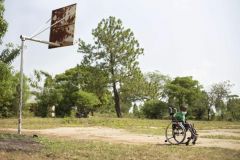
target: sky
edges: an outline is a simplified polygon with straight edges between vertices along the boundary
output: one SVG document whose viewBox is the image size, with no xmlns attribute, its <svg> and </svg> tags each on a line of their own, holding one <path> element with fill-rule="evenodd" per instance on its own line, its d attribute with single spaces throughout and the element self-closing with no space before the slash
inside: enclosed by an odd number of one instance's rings
<svg viewBox="0 0 240 160">
<path fill-rule="evenodd" d="M 20 35 L 30 36 L 40 28 L 51 16 L 52 10 L 75 3 L 77 3 L 77 13 L 75 29 L 75 40 L 82 39 L 87 42 L 92 43 L 92 37 L 91 32 L 103 18 L 114 16 L 121 19 L 125 28 L 130 28 L 144 50 L 144 55 L 139 58 L 140 67 L 143 73 L 157 71 L 168 75 L 173 78 L 177 76 L 191 76 L 202 84 L 207 91 L 212 84 L 221 82 L 228 80 L 233 84 L 232 93 L 240 95 L 240 59 L 240 0 L 129 0 L 35 0 L 5 0 L 5 12 L 4 16 L 9 24 L 8 31 L 3 39 L 4 43 L 11 42 L 21 45 Z M 64 72 L 65 70 L 75 66 L 81 62 L 83 55 L 77 52 L 77 43 L 73 46 L 54 49 L 48 49 L 47 45 L 34 42 L 26 41 L 26 46 L 24 52 L 24 73 L 33 78 L 33 70 L 43 70 L 48 72 L 53 75 Z M 49 40 L 49 30 L 35 38 L 43 40 Z M 14 69 L 19 70 L 20 62 L 19 56 L 13 63 Z"/>
</svg>

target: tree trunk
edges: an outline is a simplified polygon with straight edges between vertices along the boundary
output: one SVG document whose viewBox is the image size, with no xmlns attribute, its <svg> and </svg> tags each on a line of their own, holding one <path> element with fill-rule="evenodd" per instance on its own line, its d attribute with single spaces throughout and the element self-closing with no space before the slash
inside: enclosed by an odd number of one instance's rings
<svg viewBox="0 0 240 160">
<path fill-rule="evenodd" d="M 210 108 L 208 108 L 208 122 L 210 119 Z"/>
<path fill-rule="evenodd" d="M 122 117 L 120 105 L 120 99 L 118 91 L 116 87 L 116 82 L 113 82 L 113 89 L 114 95 L 115 107 L 116 113 L 118 118 L 121 118 Z"/>
<path fill-rule="evenodd" d="M 110 53 L 110 57 L 111 71 L 112 80 L 113 88 L 114 95 L 115 107 L 116 113 L 118 118 L 121 118 L 122 117 L 120 105 L 120 97 L 117 89 L 115 75 L 114 67 L 115 65 L 115 60 L 112 53 Z"/>
</svg>

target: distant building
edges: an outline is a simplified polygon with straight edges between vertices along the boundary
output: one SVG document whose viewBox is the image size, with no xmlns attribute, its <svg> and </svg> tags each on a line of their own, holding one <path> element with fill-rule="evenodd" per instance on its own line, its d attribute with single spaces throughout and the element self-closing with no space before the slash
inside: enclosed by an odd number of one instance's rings
<svg viewBox="0 0 240 160">
<path fill-rule="evenodd" d="M 51 112 L 50 110 L 51 114 L 51 117 L 55 117 L 55 106 L 54 104 L 51 108 Z"/>
<path fill-rule="evenodd" d="M 217 113 L 215 105 L 212 105 L 210 108 L 210 112 L 214 113 L 215 115 Z"/>
<path fill-rule="evenodd" d="M 128 112 L 131 113 L 133 113 L 134 109 L 135 106 L 139 112 L 141 107 L 144 103 L 143 101 L 136 101 L 134 102 L 133 102 L 131 107 L 130 108 Z"/>
</svg>

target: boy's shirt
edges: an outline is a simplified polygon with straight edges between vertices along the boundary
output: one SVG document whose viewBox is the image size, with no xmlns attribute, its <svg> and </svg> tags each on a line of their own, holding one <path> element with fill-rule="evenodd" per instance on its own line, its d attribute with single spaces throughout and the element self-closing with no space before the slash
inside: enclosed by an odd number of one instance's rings
<svg viewBox="0 0 240 160">
<path fill-rule="evenodd" d="M 177 112 L 174 116 L 178 121 L 182 121 L 185 122 L 186 118 L 185 117 L 185 113 L 181 112 Z"/>
</svg>

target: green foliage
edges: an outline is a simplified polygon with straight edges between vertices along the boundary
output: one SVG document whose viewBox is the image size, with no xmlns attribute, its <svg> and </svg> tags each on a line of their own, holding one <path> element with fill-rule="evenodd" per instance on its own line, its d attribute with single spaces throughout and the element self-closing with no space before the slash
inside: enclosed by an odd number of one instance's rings
<svg viewBox="0 0 240 160">
<path fill-rule="evenodd" d="M 19 47 L 15 47 L 12 43 L 10 43 L 6 45 L 6 49 L 3 50 L 0 55 L 0 61 L 1 61 L 7 64 L 11 64 L 14 59 L 20 54 L 20 49 Z"/>
<path fill-rule="evenodd" d="M 19 81 L 20 77 L 20 73 L 19 72 L 14 74 L 14 81 L 15 87 L 13 88 L 14 94 L 14 98 L 12 102 L 14 116 L 16 116 L 19 109 L 20 90 L 20 86 Z M 28 76 L 27 78 L 24 74 L 23 76 L 23 110 L 24 112 L 28 112 L 27 109 L 27 102 L 30 96 L 30 92 L 29 81 Z"/>
<path fill-rule="evenodd" d="M 121 101 L 121 109 L 122 113 L 128 113 L 130 108 L 132 107 L 132 105 L 130 101 Z"/>
<path fill-rule="evenodd" d="M 147 82 L 144 78 L 143 74 L 141 73 L 140 69 L 136 69 L 131 76 L 127 77 L 123 79 L 122 78 L 120 91 L 121 93 L 121 100 L 123 103 L 134 102 L 138 100 L 145 100 L 147 96 L 146 87 L 147 89 Z"/>
<path fill-rule="evenodd" d="M 156 100 L 151 100 L 146 102 L 145 102 L 144 106 L 141 108 L 143 113 L 146 118 L 155 119 L 159 119 L 163 118 L 163 117 L 166 112 L 167 108 L 167 104 L 164 102 Z"/>
<path fill-rule="evenodd" d="M 160 74 L 158 71 L 152 72 L 147 73 L 143 75 L 140 70 L 136 70 L 133 75 L 123 80 L 121 84 L 122 84 L 121 89 L 121 99 L 123 103 L 131 102 L 133 103 L 137 101 L 151 100 L 155 100 L 163 98 L 166 98 L 165 89 L 165 85 L 170 81 L 170 77 L 165 75 Z"/>
<path fill-rule="evenodd" d="M 0 117 L 6 117 L 15 116 L 17 115 L 19 98 L 19 87 L 18 82 L 19 76 L 20 75 L 13 72 L 11 67 L 9 66 L 11 63 L 16 57 L 20 52 L 18 51 L 20 51 L 19 47 L 16 47 L 12 44 L 10 43 L 6 45 L 6 49 L 3 50 L 0 54 L 0 76 L 1 74 L 0 81 Z M 3 2 L 5 1 L 1 0 L 0 1 L 0 46 L 2 43 L 2 39 L 5 34 L 7 30 L 8 25 L 6 21 L 3 16 L 4 16 L 4 12 L 5 10 Z M 29 95 L 28 89 L 29 90 L 27 82 L 26 77 L 24 77 L 24 100 L 23 102 L 25 103 Z"/>
<path fill-rule="evenodd" d="M 112 96 L 113 95 L 109 92 L 106 92 L 100 100 L 101 102 L 101 104 L 99 108 L 97 108 L 97 111 L 101 113 L 113 113 L 115 112 L 114 107 L 114 102 Z"/>
<path fill-rule="evenodd" d="M 16 116 L 18 111 L 19 92 L 18 87 L 19 89 L 19 74 L 17 74 L 13 73 L 11 67 L 8 65 L 0 61 L 0 76 L 1 74 L 0 81 L 0 117 L 5 117 Z M 24 92 L 25 94 L 23 95 L 24 101 L 23 100 L 24 104 L 25 104 L 29 96 L 29 88 L 28 86 L 26 77 L 24 77 Z"/>
<path fill-rule="evenodd" d="M 156 99 L 166 98 L 166 92 L 165 88 L 166 84 L 170 83 L 171 79 L 169 76 L 161 74 L 160 72 L 156 71 L 154 72 L 149 72 L 144 75 L 146 76 L 144 76 L 147 82 L 147 86 L 146 91 L 147 99 L 153 100 Z"/>
<path fill-rule="evenodd" d="M 73 96 L 75 100 L 75 104 L 77 107 L 78 113 L 77 111 L 78 117 L 87 117 L 89 113 L 90 112 L 91 112 L 95 111 L 98 106 L 99 108 L 100 102 L 98 98 L 95 94 L 82 91 L 78 91 L 73 94 Z"/>
<path fill-rule="evenodd" d="M 6 21 L 3 16 L 4 16 L 4 12 L 5 10 L 3 2 L 5 1 L 1 0 L 0 1 L 0 45 L 2 42 L 2 38 L 5 34 L 7 30 L 8 25 Z"/>
<path fill-rule="evenodd" d="M 61 115 L 67 111 L 67 112 L 72 109 L 70 108 L 75 105 L 76 101 L 75 96 L 74 98 L 73 93 L 78 92 L 79 90 L 90 93 L 96 95 L 100 102 L 99 107 L 100 108 L 108 108 L 109 104 L 111 103 L 107 83 L 108 77 L 105 72 L 100 69 L 96 67 L 87 66 L 83 65 L 79 65 L 75 67 L 66 71 L 62 74 L 56 75 L 56 80 L 58 87 L 62 89 L 64 97 L 63 101 L 59 104 L 58 110 L 62 110 L 62 108 L 66 108 L 65 112 L 62 112 Z M 94 111 L 96 110 L 91 110 Z"/>
<path fill-rule="evenodd" d="M 189 106 L 193 105 L 194 101 L 200 97 L 202 93 L 201 90 L 202 87 L 200 86 L 198 81 L 197 80 L 193 80 L 191 76 L 187 77 L 176 77 L 174 80 L 167 84 L 166 88 L 166 92 L 168 96 L 169 99 L 169 103 L 176 105 L 174 106 L 179 106 L 183 104 L 188 104 Z"/>
<path fill-rule="evenodd" d="M 48 90 L 45 88 L 37 97 L 37 103 L 38 103 L 37 107 L 35 111 L 35 115 L 38 116 L 45 117 L 49 116 L 50 112 L 52 106 L 54 106 L 62 99 L 62 95 L 59 93 L 54 89 L 50 89 Z"/>
<path fill-rule="evenodd" d="M 230 98 L 227 103 L 227 109 L 230 114 L 230 118 L 229 116 L 228 120 L 234 119 L 232 120 L 240 120 L 240 98 L 234 97 L 232 98 Z"/>
<path fill-rule="evenodd" d="M 109 103 L 111 103 L 113 102 L 109 100 L 113 98 L 110 96 L 108 96 L 112 94 L 108 91 L 108 73 L 105 71 L 97 67 L 95 67 L 84 65 L 78 65 L 76 68 L 78 72 L 78 79 L 81 90 L 91 93 L 95 94 L 97 96 L 101 103 L 99 106 L 100 107 L 105 107 L 109 105 Z"/>
<path fill-rule="evenodd" d="M 4 63 L 0 61 L 0 75 L 1 73 L 0 82 L 0 113 L 0 117 L 8 117 L 10 115 L 10 111 L 9 107 L 11 106 L 11 102 L 14 98 L 13 88 L 14 88 L 13 80 L 14 78 L 12 74 L 11 69 L 9 66 Z"/>
<path fill-rule="evenodd" d="M 133 106 L 133 113 L 134 117 L 140 118 L 144 117 L 143 113 L 140 109 L 140 107 L 138 107 L 135 103 Z"/>
<path fill-rule="evenodd" d="M 206 114 L 209 107 L 208 96 L 206 92 L 202 91 L 201 95 L 200 93 L 199 96 L 199 97 L 193 101 L 191 108 L 188 111 L 189 113 L 195 117 L 195 119 L 199 120 L 203 120 L 204 119 Z"/>
<path fill-rule="evenodd" d="M 91 98 L 98 101 L 98 108 L 107 108 L 107 106 L 111 105 L 111 98 L 110 93 L 107 88 L 108 88 L 106 81 L 107 77 L 103 71 L 97 68 L 89 66 L 79 65 L 75 67 L 67 70 L 64 73 L 56 75 L 57 76 L 53 77 L 47 73 L 42 71 L 35 71 L 35 76 L 36 80 L 32 80 L 31 84 L 35 90 L 34 94 L 36 95 L 38 104 L 35 110 L 36 115 L 45 117 L 48 116 L 49 111 L 52 106 L 56 106 L 56 116 L 64 117 L 72 115 L 74 111 L 73 110 L 74 106 L 78 106 L 79 112 L 82 110 L 91 111 L 92 113 L 95 111 L 89 103 L 92 103 L 92 101 L 86 102 Z M 43 87 L 39 86 L 43 78 L 41 77 L 45 77 Z M 83 104 L 80 105 L 80 99 Z"/>
<path fill-rule="evenodd" d="M 46 117 L 49 115 L 51 107 L 54 105 L 57 105 L 62 99 L 61 89 L 56 88 L 56 83 L 53 77 L 49 74 L 45 72 L 41 71 L 36 71 L 34 72 L 36 79 L 37 80 L 31 80 L 31 85 L 34 89 L 35 90 L 31 93 L 36 96 L 37 104 L 33 110 L 36 116 Z M 42 76 L 46 77 L 45 78 L 44 84 L 43 87 L 40 87 L 39 84 L 41 81 Z"/>
</svg>

